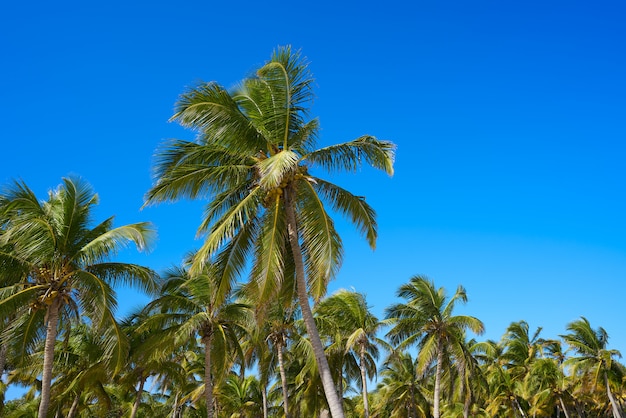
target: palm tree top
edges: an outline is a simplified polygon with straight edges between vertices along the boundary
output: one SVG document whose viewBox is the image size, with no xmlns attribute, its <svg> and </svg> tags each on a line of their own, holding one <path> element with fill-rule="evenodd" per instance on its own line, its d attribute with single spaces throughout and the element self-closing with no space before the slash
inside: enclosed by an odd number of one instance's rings
<svg viewBox="0 0 626 418">
<path fill-rule="evenodd" d="M 614 349 L 608 350 L 608 344 L 609 336 L 607 332 L 604 328 L 600 327 L 593 329 L 588 319 L 582 316 L 581 318 L 568 324 L 566 328 L 570 333 L 561 336 L 571 349 L 583 357 L 594 357 L 603 355 L 604 353 L 608 353 L 610 357 L 616 356 L 621 358 L 621 353 Z"/>
</svg>

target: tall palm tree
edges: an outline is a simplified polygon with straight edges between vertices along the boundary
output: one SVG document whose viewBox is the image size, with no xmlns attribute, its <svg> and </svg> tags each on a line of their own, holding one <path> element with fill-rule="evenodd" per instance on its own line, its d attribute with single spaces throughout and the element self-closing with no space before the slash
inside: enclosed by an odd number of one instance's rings
<svg viewBox="0 0 626 418">
<path fill-rule="evenodd" d="M 422 373 L 434 362 L 436 367 L 433 400 L 433 418 L 440 418 L 440 406 L 441 378 L 443 370 L 444 361 L 451 358 L 456 359 L 458 368 L 463 366 L 465 333 L 468 329 L 479 335 L 485 330 L 482 322 L 474 317 L 463 315 L 453 315 L 453 310 L 457 302 L 465 303 L 467 299 L 465 290 L 461 285 L 448 301 L 444 288 L 436 289 L 434 283 L 425 277 L 421 276 L 413 276 L 408 283 L 401 286 L 396 294 L 400 297 L 406 299 L 408 303 L 391 305 L 387 310 L 387 317 L 393 326 L 388 335 L 392 343 L 405 347 L 415 344 L 419 345 L 418 367 Z"/>
<path fill-rule="evenodd" d="M 618 350 L 608 348 L 608 333 L 601 327 L 594 330 L 586 318 L 582 318 L 567 325 L 568 334 L 561 336 L 564 340 L 577 355 L 572 357 L 565 361 L 565 365 L 571 365 L 575 371 L 582 374 L 594 376 L 594 386 L 598 385 L 598 379 L 602 379 L 612 410 L 614 418 L 622 418 L 623 414 L 621 409 L 611 390 L 610 384 L 612 380 L 622 381 L 625 369 L 615 358 L 622 356 Z"/>
<path fill-rule="evenodd" d="M 363 294 L 342 289 L 320 302 L 316 308 L 316 314 L 327 319 L 338 327 L 343 338 L 342 345 L 345 352 L 353 352 L 358 359 L 361 380 L 362 396 L 364 407 L 364 418 L 370 417 L 368 401 L 367 378 L 373 378 L 376 372 L 376 361 L 379 353 L 378 346 L 386 344 L 376 336 L 384 325 L 371 311 Z"/>
<path fill-rule="evenodd" d="M 160 297 L 149 303 L 145 309 L 147 320 L 139 327 L 139 331 L 154 329 L 169 331 L 169 337 L 164 335 L 163 341 L 174 347 L 198 337 L 204 348 L 204 398 L 206 405 L 208 418 L 212 418 L 214 414 L 214 384 L 216 379 L 225 376 L 232 362 L 232 354 L 237 353 L 241 356 L 239 338 L 246 333 L 244 326 L 251 312 L 248 305 L 231 301 L 229 294 L 222 294 L 217 291 L 217 284 L 212 265 L 205 265 L 201 274 L 191 274 L 186 268 L 172 268 L 166 274 Z"/>
<path fill-rule="evenodd" d="M 92 324 L 104 334 L 109 358 L 118 370 L 123 365 L 126 347 L 125 339 L 114 318 L 116 303 L 114 286 L 121 283 L 129 284 L 147 291 L 155 290 L 155 275 L 151 270 L 134 264 L 110 262 L 110 258 L 129 243 L 133 243 L 142 251 L 151 239 L 153 231 L 148 223 L 139 223 L 113 228 L 113 217 L 109 218 L 97 225 L 92 225 L 93 209 L 99 198 L 86 183 L 77 179 L 66 178 L 58 188 L 50 193 L 47 201 L 40 201 L 24 182 L 16 182 L 4 190 L 0 199 L 0 212 L 5 220 L 5 231 L 0 238 L 0 263 L 15 263 L 22 279 L 13 283 L 2 279 L 3 286 L 0 290 L 0 318 L 20 314 L 9 326 L 10 335 L 14 337 L 12 342 L 24 356 L 41 338 L 45 338 L 41 397 L 38 414 L 40 418 L 46 417 L 49 405 L 55 342 L 58 334 L 60 321 L 69 324 L 69 319 L 83 315 L 89 317 Z M 15 274 L 3 270 L 0 275 Z M 45 326 L 45 337 L 40 331 Z"/>
<path fill-rule="evenodd" d="M 159 151 L 156 172 L 157 182 L 147 195 L 148 204 L 187 198 L 210 198 L 200 230 L 206 237 L 196 259 L 194 270 L 215 257 L 221 268 L 220 292 L 227 293 L 235 278 L 246 269 L 248 259 L 252 258 L 251 279 L 259 286 L 262 303 L 271 300 L 281 286 L 293 287 L 291 273 L 295 272 L 297 297 L 313 348 L 333 418 L 343 417 L 342 405 L 335 392 L 331 374 L 309 304 L 309 295 L 318 300 L 325 294 L 327 282 L 335 276 L 342 261 L 342 243 L 324 203 L 349 218 L 374 248 L 377 234 L 374 210 L 362 198 L 318 177 L 312 171 L 317 167 L 333 172 L 341 170 L 356 171 L 364 162 L 393 174 L 394 144 L 367 135 L 345 143 L 316 149 L 318 119 L 307 120 L 308 106 L 313 97 L 311 76 L 306 62 L 287 46 L 276 50 L 269 62 L 231 92 L 214 82 L 201 85 L 180 96 L 173 119 L 199 133 L 195 141 L 174 140 Z"/>
</svg>

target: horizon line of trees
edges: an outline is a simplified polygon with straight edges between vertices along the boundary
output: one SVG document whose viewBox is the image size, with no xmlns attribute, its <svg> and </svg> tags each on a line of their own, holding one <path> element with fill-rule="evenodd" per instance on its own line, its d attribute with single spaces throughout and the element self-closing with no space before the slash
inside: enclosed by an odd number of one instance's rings
<svg viewBox="0 0 626 418">
<path fill-rule="evenodd" d="M 512 322 L 499 341 L 478 341 L 467 334 L 480 334 L 484 328 L 478 318 L 454 314 L 454 305 L 467 302 L 465 290 L 461 285 L 451 297 L 425 276 L 415 276 L 397 290 L 396 296 L 404 301 L 388 306 L 382 320 L 373 315 L 364 294 L 342 289 L 320 300 L 312 310 L 332 373 L 335 389 L 347 417 L 610 417 L 621 417 L 626 397 L 625 366 L 617 360 L 621 353 L 608 348 L 608 334 L 603 328 L 595 328 L 583 317 L 566 325 L 566 333 L 555 339 L 541 337 L 541 327 L 533 331 L 525 320 Z M 210 267 L 195 276 L 187 266 L 172 268 L 156 279 L 159 289 L 147 305 L 118 322 L 118 343 L 126 346 L 120 368 L 115 366 L 107 332 L 96 323 L 77 317 L 55 339 L 49 417 L 205 417 L 210 408 L 214 417 L 321 417 L 329 414 L 314 355 L 295 298 L 276 300 L 259 310 L 243 285 L 235 287 L 223 300 L 217 300 L 216 277 Z M 0 415 L 8 417 L 36 416 L 40 404 L 46 345 L 42 339 L 27 353 L 20 352 L 7 340 L 2 340 L 2 393 L 10 383 L 30 388 L 20 399 L 0 403 Z M 374 380 L 378 384 L 368 390 L 368 384 Z"/>
<path fill-rule="evenodd" d="M 313 82 L 306 60 L 289 47 L 278 47 L 265 65 L 230 91 L 214 82 L 200 84 L 180 96 L 173 119 L 198 134 L 193 141 L 171 140 L 157 151 L 154 186 L 146 193 L 146 205 L 187 198 L 208 200 L 199 233 L 205 237 L 202 246 L 180 265 L 160 275 L 145 266 L 113 261 L 118 251 L 131 244 L 142 250 L 151 244 L 155 231 L 149 222 L 113 227 L 113 217 L 94 224 L 93 209 L 99 199 L 87 182 L 69 177 L 41 201 L 24 182 L 16 181 L 0 193 L 0 406 L 6 417 L 302 417 L 523 417 L 623 417 L 625 368 L 617 359 L 621 353 L 608 349 L 608 334 L 601 328 L 594 329 L 585 318 L 569 323 L 561 341 L 539 339 L 540 329 L 531 334 L 525 321 L 512 323 L 500 342 L 468 340 L 468 332 L 480 336 L 484 326 L 478 318 L 453 313 L 455 306 L 468 300 L 462 285 L 450 297 L 426 277 L 414 276 L 396 292 L 402 302 L 389 306 L 382 321 L 373 316 L 362 293 L 341 291 L 326 298 L 328 282 L 337 275 L 343 256 L 343 245 L 331 215 L 344 215 L 374 249 L 377 236 L 376 214 L 366 200 L 318 176 L 318 172 L 357 171 L 364 163 L 393 175 L 395 144 L 367 135 L 336 145 L 317 147 L 319 121 L 308 118 Z M 133 286 L 153 298 L 146 306 L 121 321 L 115 317 L 117 285 Z M 20 400 L 4 403 L 6 385 L 17 382 L 31 389 Z M 378 387 L 368 390 L 368 382 L 380 374 Z"/>
</svg>

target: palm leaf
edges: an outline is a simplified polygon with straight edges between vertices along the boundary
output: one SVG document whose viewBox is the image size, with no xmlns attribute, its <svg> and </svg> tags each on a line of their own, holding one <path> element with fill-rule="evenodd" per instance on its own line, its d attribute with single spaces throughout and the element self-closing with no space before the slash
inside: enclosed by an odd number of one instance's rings
<svg viewBox="0 0 626 418">
<path fill-rule="evenodd" d="M 326 201 L 330 202 L 333 209 L 339 212 L 352 222 L 360 233 L 365 236 L 371 248 L 374 249 L 377 237 L 377 231 L 376 214 L 372 207 L 366 202 L 364 197 L 354 195 L 342 188 L 316 177 L 311 177 L 309 182 L 319 195 Z"/>
<path fill-rule="evenodd" d="M 303 157 L 304 160 L 320 166 L 329 171 L 345 171 L 354 172 L 363 165 L 364 162 L 374 167 L 382 170 L 391 176 L 393 173 L 393 165 L 395 157 L 395 146 L 392 142 L 379 140 L 372 136 L 366 135 L 352 141 L 326 147 L 311 152 Z"/>
</svg>

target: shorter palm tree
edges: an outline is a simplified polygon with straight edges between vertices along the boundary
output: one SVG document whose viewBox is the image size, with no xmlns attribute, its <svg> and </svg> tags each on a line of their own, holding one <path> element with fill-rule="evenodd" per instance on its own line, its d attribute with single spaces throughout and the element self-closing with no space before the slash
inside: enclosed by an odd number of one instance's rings
<svg viewBox="0 0 626 418">
<path fill-rule="evenodd" d="M 395 304 L 387 309 L 387 318 L 393 327 L 388 334 L 393 344 L 399 344 L 403 348 L 415 344 L 419 346 L 419 353 L 417 361 L 419 371 L 424 373 L 433 362 L 436 366 L 433 399 L 433 418 L 440 418 L 440 402 L 441 380 L 444 362 L 455 358 L 457 367 L 463 368 L 465 333 L 468 329 L 479 335 L 485 330 L 482 322 L 475 317 L 463 315 L 453 315 L 453 310 L 457 302 L 465 303 L 467 299 L 465 290 L 461 285 L 448 301 L 444 288 L 436 289 L 433 282 L 422 276 L 415 276 L 406 284 L 401 286 L 397 292 L 398 296 L 407 300 L 406 304 Z"/>
<path fill-rule="evenodd" d="M 341 347 L 346 354 L 350 352 L 358 359 L 360 375 L 360 383 L 364 408 L 364 418 L 370 417 L 367 384 L 367 379 L 376 377 L 376 363 L 379 353 L 378 347 L 388 345 L 376 336 L 385 324 L 377 319 L 371 312 L 363 294 L 346 290 L 339 290 L 338 292 L 320 302 L 316 308 L 316 313 L 319 318 L 335 325 L 339 332 Z"/>
<path fill-rule="evenodd" d="M 261 386 L 259 381 L 256 376 L 251 376 L 241 377 L 234 373 L 230 373 L 221 383 L 218 390 L 219 403 L 221 406 L 223 416 L 227 416 L 231 418 L 258 418 L 262 416 L 263 412 L 263 399 Z"/>
<path fill-rule="evenodd" d="M 582 318 L 572 322 L 566 327 L 569 333 L 561 336 L 576 355 L 565 361 L 565 365 L 573 367 L 573 374 L 579 376 L 593 376 L 594 383 L 593 387 L 598 386 L 598 380 L 602 379 L 614 418 L 622 418 L 623 414 L 620 406 L 611 389 L 611 381 L 622 382 L 625 375 L 625 367 L 614 359 L 622 354 L 617 350 L 608 348 L 608 333 L 601 327 L 594 330 L 586 318 Z"/>
<path fill-rule="evenodd" d="M 239 340 L 246 332 L 244 325 L 248 322 L 251 311 L 248 305 L 231 301 L 230 295 L 217 292 L 219 284 L 214 273 L 212 265 L 206 264 L 200 274 L 190 274 L 186 268 L 172 268 L 166 274 L 160 297 L 149 304 L 145 309 L 148 318 L 138 330 L 151 329 L 163 330 L 165 346 L 175 347 L 192 339 L 198 338 L 204 348 L 204 398 L 206 405 L 208 418 L 212 418 L 214 414 L 214 398 L 213 394 L 215 381 L 225 375 L 233 361 L 232 357 L 236 352 L 242 359 Z"/>
<path fill-rule="evenodd" d="M 120 370 L 126 358 L 127 342 L 114 317 L 116 305 L 115 285 L 128 284 L 150 292 L 155 290 L 155 275 L 150 269 L 133 264 L 109 262 L 110 258 L 131 242 L 141 250 L 145 249 L 154 233 L 149 223 L 139 223 L 113 228 L 113 217 L 109 218 L 97 225 L 92 225 L 93 209 L 98 202 L 98 197 L 86 183 L 78 179 L 66 178 L 58 188 L 50 193 L 46 201 L 40 201 L 24 182 L 16 182 L 0 193 L 0 217 L 4 231 L 0 236 L 0 265 L 10 264 L 14 268 L 0 270 L 0 318 L 14 318 L 3 335 L 11 337 L 7 343 L 25 358 L 41 340 L 45 340 L 44 351 L 41 396 L 38 417 L 45 418 L 49 408 L 55 345 L 59 332 L 66 333 L 74 320 L 82 315 L 86 316 L 106 340 L 107 356 L 113 368 Z"/>
<path fill-rule="evenodd" d="M 426 385 L 422 378 L 417 372 L 416 362 L 409 353 L 401 351 L 393 351 L 383 365 L 380 375 L 382 380 L 378 383 L 375 402 L 373 409 L 376 416 L 387 416 L 397 418 L 430 418 L 430 405 L 423 390 Z"/>
</svg>

